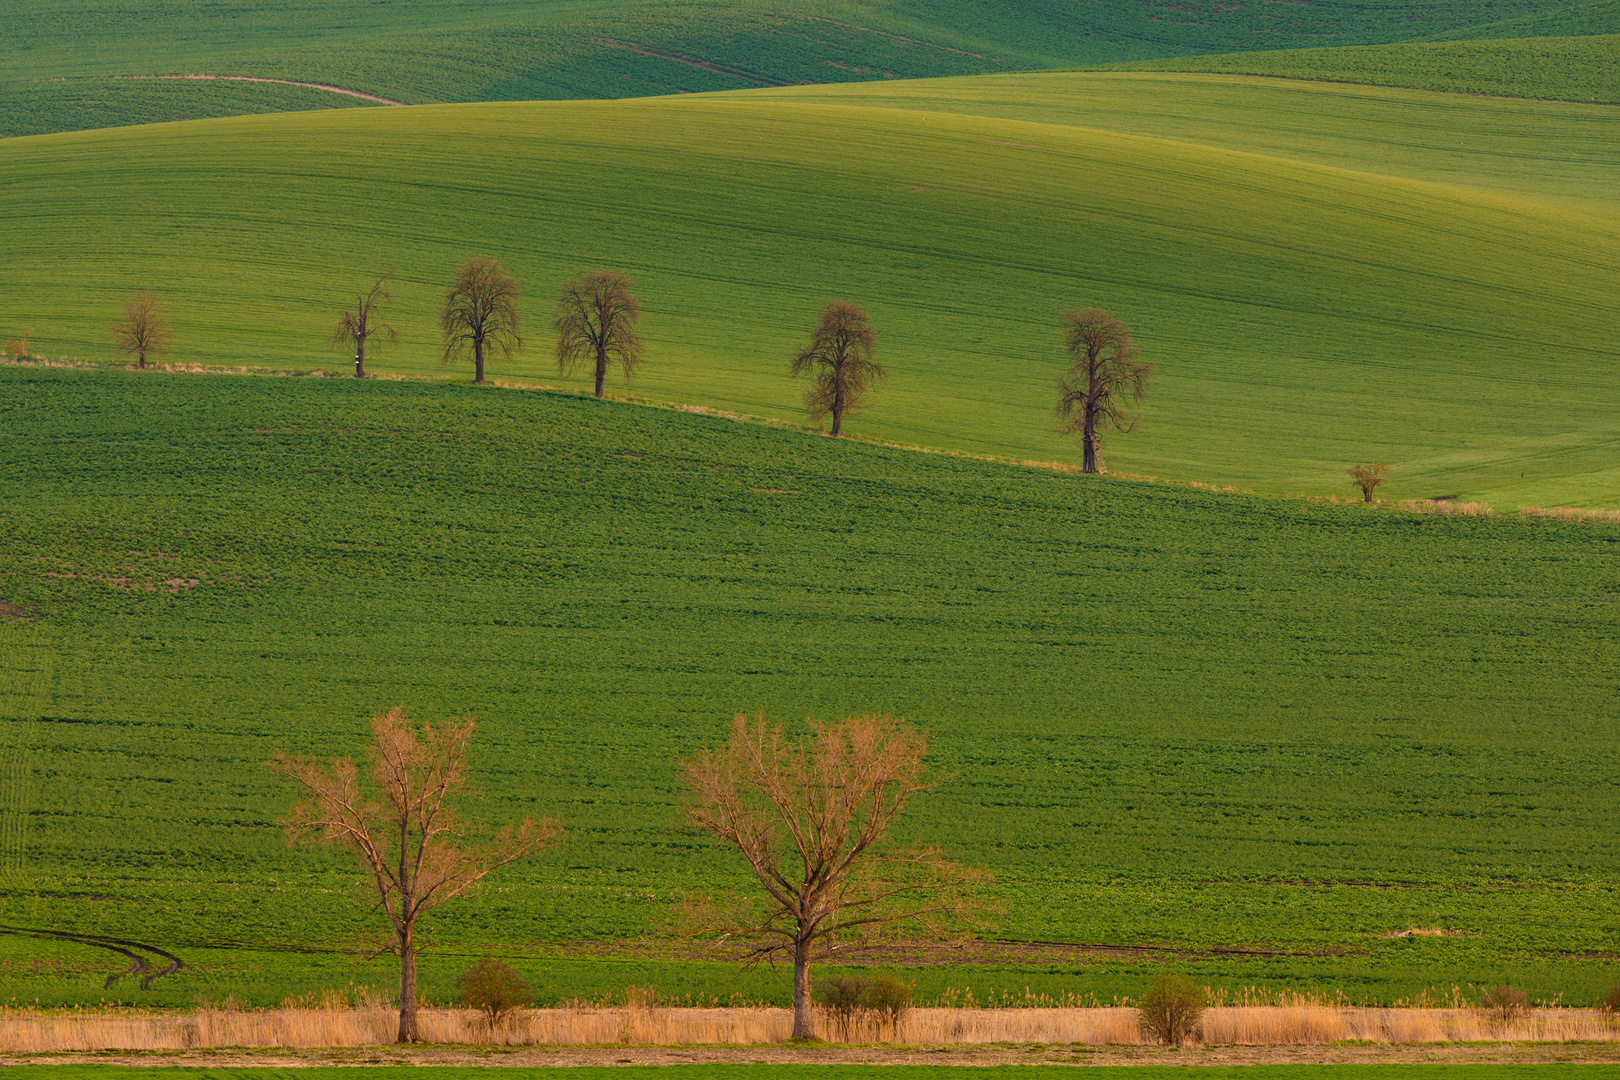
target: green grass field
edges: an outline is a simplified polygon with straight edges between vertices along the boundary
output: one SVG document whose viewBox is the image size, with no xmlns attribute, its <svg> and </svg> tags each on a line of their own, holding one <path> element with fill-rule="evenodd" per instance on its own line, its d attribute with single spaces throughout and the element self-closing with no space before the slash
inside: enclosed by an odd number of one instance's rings
<svg viewBox="0 0 1620 1080">
<path fill-rule="evenodd" d="M 1611 104 L 1620 103 L 1620 67 L 1614 60 L 1620 53 L 1620 33 L 1573 37 L 1542 37 L 1329 48 L 1297 49 L 1147 61 L 1119 65 L 1120 69 L 1220 72 L 1414 88 L 1438 91 Z"/>
<path fill-rule="evenodd" d="M 424 988 L 444 1001 L 456 971 L 485 949 L 510 956 L 551 1001 L 651 985 L 669 997 L 785 999 L 786 975 L 694 960 L 673 944 L 583 956 L 562 945 L 654 937 L 669 896 L 740 881 L 732 859 L 679 827 L 676 758 L 720 736 L 734 711 L 762 709 L 781 720 L 890 709 L 929 729 L 935 767 L 954 776 L 909 819 L 905 834 L 996 872 L 1007 914 L 994 932 L 1007 940 L 1159 945 L 1169 954 L 1067 957 L 908 969 L 920 993 L 1131 995 L 1168 962 L 1216 986 L 1319 987 L 1382 1002 L 1505 980 L 1580 1005 L 1615 983 L 1616 777 L 1616 532 L 1613 526 L 1426 516 L 1069 476 L 563 394 L 406 381 L 216 376 L 0 367 L 0 597 L 17 617 L 0 622 L 0 742 L 25 779 L 5 787 L 7 821 L 26 821 L 0 906 L 0 924 L 127 936 L 177 952 L 191 967 L 145 991 L 102 982 L 117 965 L 85 947 L 0 936 L 0 1000 L 274 1003 L 328 987 L 388 986 L 388 964 L 355 956 L 369 923 L 335 854 L 287 848 L 274 822 L 293 797 L 264 766 L 276 750 L 358 753 L 368 713 L 404 700 L 424 717 L 472 711 L 482 722 L 473 765 L 494 817 L 551 813 L 569 822 L 572 842 L 434 919 Z M 1444 927 L 1458 937 L 1389 938 L 1410 927 Z"/>
<path fill-rule="evenodd" d="M 1613 109 L 1210 75 L 1079 73 L 783 90 L 638 101 L 357 109 L 14 139 L 0 143 L 1 290 L 8 337 L 27 330 L 43 355 L 109 358 L 107 327 L 129 291 L 153 287 L 170 300 L 182 340 L 175 361 L 343 370 L 347 361 L 322 343 L 347 294 L 390 267 L 400 274 L 392 313 L 406 343 L 374 358 L 376 371 L 438 373 L 434 305 L 452 269 L 468 251 L 496 255 L 524 284 L 532 348 L 500 377 L 558 383 L 545 341 L 549 301 L 564 277 L 599 264 L 629 269 L 645 302 L 650 355 L 637 394 L 790 420 L 801 394 L 784 367 L 825 298 L 851 297 L 872 311 L 893 378 L 855 430 L 883 439 L 1028 459 L 1074 459 L 1050 420 L 1061 309 L 1097 303 L 1124 316 L 1159 369 L 1145 433 L 1115 440 L 1106 454 L 1113 469 L 1273 491 L 1347 492 L 1346 465 L 1381 457 L 1393 465 L 1392 496 L 1482 498 L 1502 506 L 1620 504 L 1612 299 L 1620 289 L 1619 120 Z"/>
<path fill-rule="evenodd" d="M 0 83 L 0 137 L 168 122 L 201 118 L 377 105 L 353 96 L 294 86 L 233 81 L 85 79 Z"/>
<path fill-rule="evenodd" d="M 199 73 L 261 76 L 337 85 L 407 102 L 629 97 L 746 87 L 1000 72 L 1236 51 L 1520 34 L 1540 26 L 1543 34 L 1591 33 L 1608 18 L 1603 7 L 1560 0 L 1502 0 L 1483 6 L 1449 0 L 1323 0 L 1310 4 L 1225 4 L 1210 0 L 1081 5 L 1055 0 L 1009 5 L 979 0 L 927 3 L 916 0 L 789 0 L 744 4 L 691 0 L 672 5 L 639 0 L 554 0 L 542 5 L 506 0 L 399 4 L 373 0 L 266 5 L 243 0 L 204 4 L 189 0 L 18 0 L 8 14 L 8 45 L 0 64 L 0 134 L 76 128 L 191 110 L 190 117 L 216 115 L 229 104 L 246 113 L 296 105 L 274 89 L 179 95 L 145 81 L 78 83 L 92 77 Z M 97 101 L 90 109 L 63 100 L 64 94 Z M 66 88 L 43 81 L 71 79 Z"/>
</svg>

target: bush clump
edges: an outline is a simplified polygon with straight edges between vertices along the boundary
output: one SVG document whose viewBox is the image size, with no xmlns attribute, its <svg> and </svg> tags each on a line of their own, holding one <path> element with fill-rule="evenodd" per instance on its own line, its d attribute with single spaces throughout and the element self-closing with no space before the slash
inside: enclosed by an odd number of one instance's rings
<svg viewBox="0 0 1620 1080">
<path fill-rule="evenodd" d="M 1183 1042 L 1199 1033 L 1201 1019 L 1208 1002 L 1208 990 L 1180 976 L 1165 974 L 1158 977 L 1140 1001 L 1138 1008 L 1140 1026 L 1143 1033 L 1158 1042 L 1179 1048 Z"/>
<path fill-rule="evenodd" d="M 853 1042 L 856 1029 L 865 1024 L 871 1024 L 880 1036 L 885 1026 L 893 1034 L 911 1007 L 912 987 L 892 976 L 884 974 L 871 979 L 854 976 L 834 976 L 821 981 L 817 993 L 819 1003 L 825 1011 L 830 1022 L 840 1033 L 842 1042 Z"/>
<path fill-rule="evenodd" d="M 1495 1020 L 1501 1023 L 1508 1023 L 1526 1013 L 1529 1007 L 1528 997 L 1525 992 L 1510 986 L 1503 985 L 1492 987 L 1484 992 L 1481 999 L 1481 1007 Z"/>
<path fill-rule="evenodd" d="M 1605 995 L 1598 1000 L 1597 1009 L 1611 1019 L 1620 1019 L 1620 983 L 1609 989 Z"/>
<path fill-rule="evenodd" d="M 492 1025 L 500 1021 L 505 1015 L 518 1008 L 531 1004 L 533 999 L 532 988 L 513 968 L 503 962 L 485 957 L 457 978 L 458 1001 L 462 1006 L 483 1011 Z"/>
</svg>

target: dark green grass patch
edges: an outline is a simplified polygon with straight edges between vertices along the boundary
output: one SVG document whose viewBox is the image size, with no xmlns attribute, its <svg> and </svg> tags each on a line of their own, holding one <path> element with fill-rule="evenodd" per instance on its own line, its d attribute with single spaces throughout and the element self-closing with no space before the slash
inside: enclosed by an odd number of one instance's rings
<svg viewBox="0 0 1620 1080">
<path fill-rule="evenodd" d="M 1323 0 L 1310 4 L 1230 4 L 1207 0 L 1075 4 L 1067 0 L 918 2 L 777 0 L 761 7 L 697 0 L 672 5 L 636 0 L 559 0 L 539 5 L 513 0 L 389 2 L 347 0 L 266 5 L 239 0 L 205 4 L 189 0 L 17 0 L 7 11 L 8 48 L 0 60 L 0 85 L 38 78 L 203 73 L 263 76 L 335 85 L 411 102 L 627 97 L 776 85 L 1002 72 L 1175 56 L 1311 45 L 1396 42 L 1463 32 L 1485 20 L 1557 18 L 1570 6 L 1566 0 L 1497 0 L 1486 9 L 1449 0 Z M 55 119 L 79 128 L 86 119 L 119 120 L 117 110 L 88 113 L 46 108 L 47 97 L 0 97 L 0 131 L 36 130 Z"/>
<path fill-rule="evenodd" d="M 101 988 L 105 956 L 8 939 L 0 996 L 184 1004 L 231 995 L 258 1005 L 349 983 L 387 986 L 386 966 L 354 959 L 372 927 L 335 853 L 288 849 L 275 822 L 293 797 L 264 767 L 276 750 L 356 754 L 369 712 L 404 701 L 425 718 L 472 711 L 481 721 L 473 766 L 492 818 L 551 813 L 569 822 L 571 843 L 433 919 L 430 995 L 487 948 L 566 998 L 570 960 L 555 943 L 653 937 L 672 893 L 745 883 L 733 858 L 679 827 L 678 757 L 720 737 L 733 712 L 760 710 L 786 721 L 878 709 L 904 714 L 930 731 L 932 762 L 953 779 L 921 803 L 903 833 L 994 871 L 1008 912 L 994 933 L 1015 940 L 1163 946 L 1126 961 L 1099 955 L 912 974 L 928 992 L 1130 994 L 1168 962 L 1219 985 L 1322 986 L 1364 1001 L 1410 997 L 1429 987 L 1513 981 L 1539 998 L 1586 1002 L 1615 979 L 1616 727 L 1620 530 L 1559 522 L 1437 518 L 1065 476 L 562 395 L 422 383 L 0 368 L 0 597 L 17 617 L 0 621 L 3 739 L 9 870 L 0 923 L 129 936 L 178 952 L 195 966 L 142 991 Z M 584 997 L 649 983 L 676 995 L 782 994 L 787 983 L 636 948 L 575 979 Z M 1408 928 L 1445 928 L 1451 938 L 1388 938 Z"/>
<path fill-rule="evenodd" d="M 1125 69 L 1233 73 L 1414 88 L 1426 90 L 1612 104 L 1620 102 L 1620 33 L 1578 37 L 1544 37 L 1331 48 L 1294 49 L 1229 55 L 1206 56 L 1120 65 Z"/>
<path fill-rule="evenodd" d="M 378 103 L 322 90 L 271 83 L 224 80 L 176 80 L 83 78 L 0 83 L 0 137 L 177 121 L 213 117 L 370 106 Z"/>
</svg>

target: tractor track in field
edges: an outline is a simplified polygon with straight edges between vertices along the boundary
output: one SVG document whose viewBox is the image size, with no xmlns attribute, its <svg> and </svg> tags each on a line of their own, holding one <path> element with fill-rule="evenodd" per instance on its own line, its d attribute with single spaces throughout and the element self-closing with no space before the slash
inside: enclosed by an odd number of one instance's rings
<svg viewBox="0 0 1620 1080">
<path fill-rule="evenodd" d="M 126 976 L 140 976 L 142 989 L 149 989 L 154 980 L 177 972 L 186 966 L 178 956 L 157 947 L 138 942 L 100 935 L 0 925 L 0 933 L 41 939 L 66 941 L 107 950 L 128 957 L 132 963 L 130 969 L 109 975 L 103 989 L 111 988 L 115 982 Z M 159 971 L 150 958 L 142 953 L 151 954 L 168 963 Z"/>
<path fill-rule="evenodd" d="M 638 43 L 598 36 L 593 38 L 596 43 L 613 48 L 624 49 L 641 56 L 666 60 L 718 74 L 737 78 L 771 87 L 784 87 L 796 84 L 764 73 L 684 54 L 651 48 Z"/>
</svg>

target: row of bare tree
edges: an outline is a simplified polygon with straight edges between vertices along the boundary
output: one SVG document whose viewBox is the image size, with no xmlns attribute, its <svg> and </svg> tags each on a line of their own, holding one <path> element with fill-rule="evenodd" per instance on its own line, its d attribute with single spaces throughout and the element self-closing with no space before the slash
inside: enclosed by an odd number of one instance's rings
<svg viewBox="0 0 1620 1080">
<path fill-rule="evenodd" d="M 912 798 L 934 786 L 924 764 L 926 737 L 912 725 L 887 715 L 859 715 L 832 722 L 810 721 L 803 739 L 790 739 L 781 726 L 738 714 L 725 747 L 703 750 L 679 763 L 688 787 L 686 821 L 740 853 L 756 884 L 750 891 L 675 898 L 672 923 L 690 936 L 745 944 L 748 961 L 786 959 L 794 965 L 794 1037 L 812 1037 L 812 963 L 883 928 L 934 935 L 967 925 L 975 916 L 971 896 L 989 877 L 947 860 L 935 848 L 902 848 L 886 843 L 888 831 Z M 349 850 L 390 930 L 386 947 L 400 960 L 400 1042 L 417 1040 L 419 920 L 426 912 L 474 890 L 491 872 L 562 842 L 563 827 L 552 819 L 530 820 L 491 833 L 462 816 L 469 746 L 476 724 L 472 717 L 418 726 L 399 707 L 372 717 L 368 776 L 351 760 L 277 756 L 271 767 L 301 784 L 306 797 L 284 821 L 290 838 L 335 842 Z"/>
<path fill-rule="evenodd" d="M 1141 360 L 1124 323 L 1105 310 L 1090 308 L 1063 312 L 1064 345 L 1072 363 L 1058 381 L 1058 432 L 1082 437 L 1084 473 L 1101 473 L 1103 431 L 1137 431 L 1143 417 L 1128 410 L 1127 401 L 1142 402 L 1155 367 Z M 559 371 L 568 374 L 588 366 L 594 380 L 594 394 L 602 398 L 609 368 L 616 365 L 627 383 L 643 360 L 644 344 L 634 330 L 642 312 L 630 278 L 623 271 L 600 269 L 566 281 L 559 294 L 552 326 Z M 877 335 L 865 311 L 849 301 L 832 301 L 823 306 L 808 344 L 790 359 L 790 374 L 811 380 L 803 401 L 810 419 L 821 426 L 830 416 L 832 437 L 841 435 L 845 418 L 862 407 L 874 385 L 888 380 L 888 372 L 873 359 Z M 465 260 L 445 294 L 439 317 L 445 363 L 472 358 L 475 383 L 485 383 L 485 360 L 497 355 L 510 361 L 525 345 L 519 311 L 520 285 L 493 259 L 475 254 Z M 398 343 L 399 333 L 381 318 L 383 306 L 391 301 L 389 271 L 364 292 L 342 314 L 329 338 L 333 347 L 354 348 L 356 377 L 364 378 L 368 344 L 378 337 Z M 130 296 L 121 319 L 111 327 L 115 347 L 145 369 L 148 356 L 168 353 L 175 338 L 163 306 L 152 292 Z"/>
<path fill-rule="evenodd" d="M 634 331 L 641 309 L 632 292 L 633 282 L 620 270 L 595 270 L 565 282 L 559 294 L 553 326 L 558 369 L 568 374 L 588 363 L 593 374 L 595 395 L 602 398 L 609 365 L 616 363 L 628 382 L 642 359 L 644 344 Z M 475 384 L 485 383 L 485 359 L 497 354 L 510 361 L 525 346 L 518 304 L 522 290 L 497 260 L 474 254 L 464 261 L 446 292 L 439 315 L 445 363 L 472 358 Z M 365 293 L 357 293 L 354 307 L 344 311 L 329 340 L 336 347 L 354 346 L 356 377 L 363 378 L 367 342 L 377 334 L 397 343 L 398 333 L 380 319 L 380 307 L 393 299 L 386 288 L 393 275 L 390 270 Z"/>
</svg>

